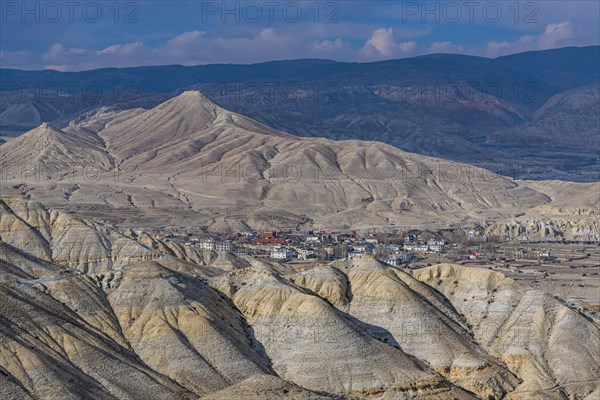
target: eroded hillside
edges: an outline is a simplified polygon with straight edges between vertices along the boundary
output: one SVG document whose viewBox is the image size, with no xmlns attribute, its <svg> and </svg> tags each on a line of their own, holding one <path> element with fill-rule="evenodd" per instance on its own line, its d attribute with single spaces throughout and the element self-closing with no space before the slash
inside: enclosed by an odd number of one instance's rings
<svg viewBox="0 0 600 400">
<path fill-rule="evenodd" d="M 45 124 L 0 146 L 1 183 L 4 194 L 22 195 L 61 210 L 130 227 L 190 223 L 216 230 L 292 226 L 309 221 L 316 227 L 336 229 L 377 227 L 391 229 L 400 225 L 430 228 L 478 224 L 489 229 L 489 234 L 509 239 L 531 235 L 554 240 L 599 240 L 598 203 L 591 200 L 600 188 L 597 183 L 577 184 L 562 188 L 551 182 L 522 182 L 468 165 L 409 153 L 379 142 L 345 141 L 297 137 L 274 130 L 248 118 L 221 108 L 198 91 L 188 91 L 150 110 L 137 109 L 119 112 L 98 112 L 61 130 Z M 565 194 L 575 191 L 585 195 L 565 203 Z"/>
<path fill-rule="evenodd" d="M 186 252 L 179 246 L 146 233 L 121 230 L 94 221 L 87 221 L 15 196 L 2 198 L 0 220 L 0 315 L 3 322 L 0 328 L 0 394 L 1 398 L 189 399 L 338 399 L 342 398 L 495 399 L 594 399 L 600 377 L 600 327 L 556 298 L 523 286 L 492 271 L 451 265 L 441 265 L 411 272 L 369 258 L 320 264 L 308 269 L 265 263 L 248 258 L 215 257 L 212 251 Z"/>
</svg>

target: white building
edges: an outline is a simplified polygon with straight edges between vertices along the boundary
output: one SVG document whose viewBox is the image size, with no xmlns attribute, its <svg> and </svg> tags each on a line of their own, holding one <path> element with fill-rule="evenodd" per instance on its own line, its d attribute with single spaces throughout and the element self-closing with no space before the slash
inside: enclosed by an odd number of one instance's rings
<svg viewBox="0 0 600 400">
<path fill-rule="evenodd" d="M 404 245 L 404 251 L 426 252 L 429 250 L 429 246 L 427 245 Z"/>
<path fill-rule="evenodd" d="M 388 256 L 384 261 L 385 263 L 390 265 L 397 266 L 401 265 L 402 261 L 402 260 L 395 256 Z"/>
<path fill-rule="evenodd" d="M 293 258 L 293 254 L 290 250 L 279 248 L 280 249 L 276 249 L 271 252 L 271 258 L 276 259 L 288 259 Z"/>
<path fill-rule="evenodd" d="M 445 241 L 441 240 L 434 239 L 430 239 L 427 243 L 430 252 L 433 252 L 438 253 L 442 251 L 445 245 Z"/>
<path fill-rule="evenodd" d="M 430 239 L 427 243 L 428 245 L 435 246 L 443 246 L 445 245 L 445 241 L 443 240 Z"/>
<path fill-rule="evenodd" d="M 348 252 L 348 258 L 350 259 L 363 257 L 367 255 L 366 252 L 362 251 L 357 251 L 356 249 Z"/>
<path fill-rule="evenodd" d="M 433 252 L 438 253 L 442 251 L 443 247 L 443 245 L 428 245 L 428 248 L 430 252 Z"/>
<path fill-rule="evenodd" d="M 216 244 L 215 249 L 218 251 L 231 251 L 232 246 L 230 241 L 224 241 Z"/>
<path fill-rule="evenodd" d="M 211 239 L 208 239 L 200 241 L 199 246 L 201 249 L 206 250 L 214 250 L 215 248 L 215 241 Z"/>
<path fill-rule="evenodd" d="M 314 250 L 308 249 L 302 249 L 298 250 L 299 253 L 305 256 L 310 256 L 315 254 Z"/>
</svg>

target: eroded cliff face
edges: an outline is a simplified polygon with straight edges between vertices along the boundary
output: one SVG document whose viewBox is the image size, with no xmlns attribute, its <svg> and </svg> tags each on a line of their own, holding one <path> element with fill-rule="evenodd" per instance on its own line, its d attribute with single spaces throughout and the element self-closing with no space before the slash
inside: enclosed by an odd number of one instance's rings
<svg viewBox="0 0 600 400">
<path fill-rule="evenodd" d="M 535 219 L 521 218 L 493 224 L 486 228 L 486 234 L 503 240 L 522 240 L 526 238 L 530 240 L 541 241 L 566 240 L 573 241 L 600 241 L 600 224 L 597 216 L 584 216 L 574 215 L 568 218 L 556 216 L 545 217 L 537 217 L 540 219 Z"/>
<path fill-rule="evenodd" d="M 489 354 L 504 362 L 523 381 L 508 398 L 583 398 L 597 389 L 600 366 L 600 333 L 598 326 L 553 296 L 522 286 L 499 273 L 477 269 L 466 269 L 453 265 L 445 264 L 413 272 L 416 278 L 430 285 L 445 295 L 466 319 L 472 328 L 473 336 Z"/>
<path fill-rule="evenodd" d="M 39 204 L 14 197 L 2 199 L 0 221 L 0 380 L 0 398 L 66 399 L 185 399 L 189 398 L 230 399 L 416 398 L 420 399 L 593 398 L 600 375 L 600 332 L 597 326 L 559 300 L 486 270 L 447 265 L 409 272 L 370 260 L 337 261 L 302 270 L 263 263 L 250 259 L 217 258 L 144 233 L 124 231 L 49 209 Z"/>
</svg>

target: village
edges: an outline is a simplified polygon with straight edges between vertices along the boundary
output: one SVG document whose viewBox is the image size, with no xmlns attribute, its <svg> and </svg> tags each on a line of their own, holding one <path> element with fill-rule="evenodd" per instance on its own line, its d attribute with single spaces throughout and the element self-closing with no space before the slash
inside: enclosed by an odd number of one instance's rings
<svg viewBox="0 0 600 400">
<path fill-rule="evenodd" d="M 377 260 L 392 267 L 419 269 L 442 263 L 451 263 L 465 266 L 490 269 L 522 282 L 532 288 L 539 289 L 564 299 L 573 307 L 595 310 L 594 315 L 600 312 L 600 242 L 536 241 L 528 240 L 504 241 L 488 236 L 479 228 L 468 229 L 448 229 L 435 232 L 414 230 L 395 234 L 387 234 L 374 231 L 360 232 L 354 231 L 334 232 L 293 229 L 286 231 L 268 231 L 260 232 L 251 230 L 234 233 L 179 232 L 167 234 L 166 239 L 198 250 L 209 251 L 221 256 L 246 258 L 250 257 L 265 262 L 285 265 L 293 269 L 301 269 L 337 260 Z"/>
<path fill-rule="evenodd" d="M 467 261 L 492 262 L 510 262 L 521 261 L 544 262 L 559 262 L 552 249 L 556 244 L 543 245 L 526 241 L 514 242 L 502 242 L 477 230 L 448 230 L 435 233 L 429 232 L 411 231 L 401 234 L 384 234 L 373 231 L 360 234 L 353 230 L 345 232 L 309 231 L 295 229 L 287 231 L 267 231 L 261 232 L 250 230 L 233 233 L 171 233 L 166 238 L 201 250 L 224 252 L 285 263 L 306 262 L 322 262 L 365 257 L 374 258 L 389 265 L 415 267 L 424 263 L 439 262 L 463 262 Z"/>
</svg>

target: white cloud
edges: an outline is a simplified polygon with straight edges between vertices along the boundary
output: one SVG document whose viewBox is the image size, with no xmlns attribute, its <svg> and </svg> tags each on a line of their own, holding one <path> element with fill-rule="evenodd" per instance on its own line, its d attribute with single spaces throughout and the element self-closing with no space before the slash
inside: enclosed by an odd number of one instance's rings
<svg viewBox="0 0 600 400">
<path fill-rule="evenodd" d="M 333 41 L 331 40 L 316 41 L 312 43 L 311 47 L 315 50 L 330 52 L 336 51 L 344 48 L 348 44 L 339 38 Z"/>
<path fill-rule="evenodd" d="M 357 50 L 351 44 L 339 38 L 332 40 L 314 41 L 308 45 L 308 54 L 313 57 L 343 60 L 351 60 Z"/>
<path fill-rule="evenodd" d="M 69 48 L 60 43 L 53 44 L 41 58 L 45 68 L 68 71 L 109 67 L 115 67 L 145 65 L 176 64 L 190 65 L 210 63 L 229 62 L 256 62 L 274 59 L 298 58 L 305 50 L 305 44 L 297 41 L 291 36 L 281 34 L 271 27 L 261 30 L 252 36 L 238 37 L 208 37 L 204 31 L 195 31 L 185 32 L 167 41 L 163 45 L 152 48 L 147 47 L 141 42 L 136 42 L 110 45 L 100 50 Z M 4 53 L 3 58 L 13 56 Z"/>
<path fill-rule="evenodd" d="M 346 27 L 338 29 L 333 33 L 320 25 L 309 29 L 298 26 L 284 29 L 253 27 L 253 30 L 241 29 L 235 33 L 216 35 L 200 30 L 187 31 L 174 36 L 160 44 L 150 47 L 139 41 L 111 44 L 100 48 L 90 49 L 69 47 L 66 43 L 53 43 L 46 52 L 37 53 L 29 51 L 3 51 L 0 56 L 3 66 L 33 69 L 51 68 L 69 71 L 109 67 L 176 64 L 191 65 L 214 63 L 252 63 L 272 60 L 293 59 L 309 57 L 324 58 L 345 61 L 372 61 L 405 57 L 433 53 L 483 54 L 492 57 L 526 51 L 546 49 L 574 45 L 589 44 L 580 39 L 581 33 L 569 19 L 561 22 L 548 23 L 541 32 L 522 36 L 515 40 L 493 41 L 482 47 L 465 49 L 463 45 L 447 40 L 428 42 L 423 38 L 416 42 L 415 35 L 426 35 L 428 31 L 412 32 L 404 27 L 399 28 L 370 26 L 361 31 L 356 27 L 351 31 Z"/>
<path fill-rule="evenodd" d="M 272 59 L 281 59 L 298 57 L 301 52 L 302 43 L 296 40 L 291 36 L 280 33 L 273 28 L 265 28 L 253 36 L 235 37 L 226 37 L 222 36 L 212 37 L 207 36 L 205 32 L 195 31 L 184 33 L 169 41 L 163 46 L 157 48 L 153 51 L 157 59 L 162 59 L 164 63 L 180 63 L 185 65 L 194 64 L 228 62 L 232 63 L 247 62 L 257 62 Z"/>
<path fill-rule="evenodd" d="M 56 43 L 51 46 L 49 50 L 46 54 L 46 58 L 49 60 L 56 60 L 63 56 L 65 52 L 65 49 L 63 45 L 59 43 Z"/>
<path fill-rule="evenodd" d="M 134 42 L 132 43 L 113 45 L 106 48 L 97 52 L 98 55 L 113 54 L 122 54 L 127 55 L 134 54 L 140 51 L 144 51 L 144 45 L 140 42 Z"/>
<path fill-rule="evenodd" d="M 375 30 L 371 36 L 364 45 L 360 51 L 362 56 L 367 59 L 376 59 L 393 58 L 408 55 L 414 51 L 417 45 L 415 41 L 398 42 L 393 28 L 380 28 Z"/>
<path fill-rule="evenodd" d="M 574 27 L 571 21 L 564 21 L 557 23 L 550 23 L 546 25 L 544 32 L 538 35 L 524 35 L 517 40 L 512 42 L 506 41 L 494 41 L 489 43 L 485 51 L 486 55 L 494 57 L 503 55 L 535 50 L 542 50 L 573 45 L 577 44 L 574 32 Z"/>
<path fill-rule="evenodd" d="M 552 48 L 559 47 L 565 44 L 574 36 L 573 29 L 573 24 L 569 21 L 564 21 L 559 23 L 551 23 L 547 25 L 543 34 L 538 37 L 538 48 L 543 49 L 548 49 Z"/>
<path fill-rule="evenodd" d="M 456 45 L 449 41 L 445 42 L 433 42 L 430 46 L 430 51 L 433 53 L 463 53 L 465 48 L 461 45 Z"/>
</svg>

